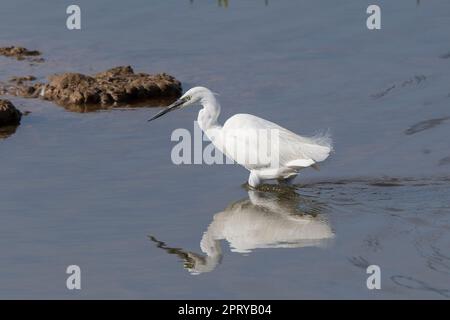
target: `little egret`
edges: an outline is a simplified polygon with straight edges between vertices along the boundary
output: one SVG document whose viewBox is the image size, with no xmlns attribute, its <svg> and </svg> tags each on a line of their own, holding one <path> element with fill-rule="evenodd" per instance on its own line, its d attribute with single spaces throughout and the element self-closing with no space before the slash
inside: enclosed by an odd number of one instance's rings
<svg viewBox="0 0 450 320">
<path fill-rule="evenodd" d="M 327 216 L 322 213 L 323 204 L 313 198 L 300 196 L 293 191 L 283 194 L 276 192 L 264 192 L 249 190 L 247 198 L 229 204 L 223 211 L 216 213 L 207 229 L 203 234 L 200 244 L 201 253 L 190 251 L 180 248 L 169 247 L 163 242 L 150 235 L 150 239 L 160 248 L 171 254 L 179 256 L 184 263 L 184 267 L 192 274 L 198 274 L 213 271 L 222 260 L 223 256 L 221 245 L 222 240 L 227 241 L 232 251 L 237 253 L 248 254 L 256 249 L 271 248 L 291 248 L 326 247 L 335 236 L 330 222 Z"/>
<path fill-rule="evenodd" d="M 301 169 L 311 166 L 316 169 L 316 163 L 323 161 L 327 158 L 332 150 L 332 141 L 328 134 L 323 134 L 310 137 L 304 137 L 296 134 L 270 121 L 248 114 L 237 114 L 228 119 L 223 126 L 218 123 L 218 117 L 220 113 L 220 106 L 214 94 L 208 89 L 204 87 L 194 87 L 189 90 L 176 101 L 152 117 L 149 121 L 156 119 L 171 111 L 198 103 L 203 107 L 198 114 L 198 124 L 201 129 L 212 142 L 217 149 L 230 158 L 250 171 L 248 183 L 251 187 L 255 187 L 268 180 L 276 180 L 280 183 L 291 183 Z"/>
</svg>

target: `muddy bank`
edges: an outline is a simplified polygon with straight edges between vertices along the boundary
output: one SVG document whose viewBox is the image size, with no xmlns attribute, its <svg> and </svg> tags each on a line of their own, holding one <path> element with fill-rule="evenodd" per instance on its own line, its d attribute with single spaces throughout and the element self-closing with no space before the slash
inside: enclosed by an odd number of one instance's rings
<svg viewBox="0 0 450 320">
<path fill-rule="evenodd" d="M 36 50 L 30 50 L 26 48 L 18 46 L 10 46 L 8 47 L 0 47 L 0 55 L 14 58 L 18 60 L 24 60 L 26 59 L 33 62 L 43 62 L 44 60 L 41 56 L 40 58 L 41 52 Z"/>
<path fill-rule="evenodd" d="M 120 66 L 92 75 L 86 75 L 78 73 L 63 73 L 50 76 L 48 83 L 29 83 L 34 80 L 33 76 L 11 78 L 9 83 L 1 85 L 0 92 L 28 98 L 39 98 L 52 101 L 74 111 L 89 111 L 114 106 L 121 106 L 131 104 L 136 104 L 151 100 L 156 103 L 162 101 L 162 105 L 179 97 L 182 92 L 181 83 L 172 76 L 165 73 L 155 74 L 137 73 L 129 66 Z"/>
</svg>

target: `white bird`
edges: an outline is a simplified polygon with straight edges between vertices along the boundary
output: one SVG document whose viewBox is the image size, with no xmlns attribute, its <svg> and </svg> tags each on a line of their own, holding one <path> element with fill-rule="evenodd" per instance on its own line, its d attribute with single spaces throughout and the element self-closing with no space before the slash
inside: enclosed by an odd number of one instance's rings
<svg viewBox="0 0 450 320">
<path fill-rule="evenodd" d="M 256 249 L 271 248 L 293 248 L 316 247 L 326 247 L 335 236 L 327 216 L 321 212 L 322 208 L 321 204 L 312 199 L 304 198 L 295 193 L 283 195 L 278 193 L 262 192 L 249 190 L 249 197 L 231 204 L 221 212 L 214 215 L 212 221 L 207 229 L 203 234 L 200 244 L 202 254 L 178 248 L 169 247 L 164 243 L 153 237 L 149 238 L 157 243 L 159 247 L 171 254 L 175 254 L 182 258 L 186 268 L 192 274 L 198 274 L 213 271 L 222 260 L 223 255 L 221 245 L 221 240 L 227 240 L 232 252 L 247 254 Z M 299 205 L 309 210 L 304 212 Z M 314 212 L 311 216 L 308 211 Z"/>
<path fill-rule="evenodd" d="M 296 134 L 274 123 L 250 114 L 236 114 L 228 119 L 223 126 L 219 124 L 218 119 L 220 112 L 220 105 L 215 96 L 210 90 L 204 87 L 194 87 L 189 90 L 176 101 L 155 115 L 149 121 L 156 119 L 169 112 L 175 110 L 198 103 L 203 107 L 198 114 L 198 125 L 214 145 L 218 149 L 225 155 L 250 171 L 248 183 L 251 187 L 256 187 L 267 180 L 277 180 L 281 183 L 290 183 L 298 174 L 300 170 L 306 167 L 315 167 L 316 163 L 323 161 L 327 158 L 332 150 L 332 142 L 329 134 L 323 134 L 310 137 L 304 137 Z"/>
</svg>

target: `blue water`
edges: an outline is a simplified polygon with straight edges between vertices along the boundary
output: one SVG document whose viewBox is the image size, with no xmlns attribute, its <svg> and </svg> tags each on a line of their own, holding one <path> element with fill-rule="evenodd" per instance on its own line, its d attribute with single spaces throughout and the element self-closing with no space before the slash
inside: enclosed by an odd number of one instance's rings
<svg viewBox="0 0 450 320">
<path fill-rule="evenodd" d="M 170 160 L 172 130 L 184 127 L 192 132 L 197 107 L 173 113 L 150 124 L 144 121 L 157 111 L 153 108 L 120 109 L 89 113 L 74 113 L 46 101 L 8 97 L 19 109 L 31 111 L 14 134 L 0 141 L 0 298 L 286 298 L 449 298 L 450 249 L 449 142 L 450 67 L 448 36 L 450 21 L 450 1 L 376 1 L 382 7 L 382 30 L 369 32 L 366 27 L 366 8 L 372 1 L 347 1 L 337 4 L 331 1 L 228 1 L 227 8 L 215 1 L 78 1 L 82 11 L 82 31 L 68 31 L 65 26 L 67 1 L 3 1 L 0 5 L 0 46 L 15 44 L 42 51 L 46 62 L 34 65 L 0 56 L 0 80 L 7 80 L 10 76 L 32 74 L 42 81 L 50 74 L 67 71 L 94 73 L 118 65 L 132 65 L 137 72 L 166 72 L 179 78 L 185 89 L 201 84 L 218 93 L 222 108 L 221 122 L 236 113 L 252 113 L 307 136 L 325 128 L 332 132 L 336 151 L 317 171 L 306 171 L 299 179 L 298 198 L 288 199 L 269 192 L 254 198 L 241 186 L 247 179 L 246 169 L 231 165 L 174 165 Z M 74 263 L 82 269 L 82 290 L 67 291 L 65 268 Z M 381 266 L 382 290 L 368 290 L 366 268 L 370 263 Z M 207 255 L 199 245 L 206 231 L 222 244 Z"/>
</svg>

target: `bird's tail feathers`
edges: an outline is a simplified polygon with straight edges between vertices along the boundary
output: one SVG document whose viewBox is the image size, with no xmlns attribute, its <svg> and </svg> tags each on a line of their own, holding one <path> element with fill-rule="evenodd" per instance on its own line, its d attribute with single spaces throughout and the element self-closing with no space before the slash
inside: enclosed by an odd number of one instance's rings
<svg viewBox="0 0 450 320">
<path fill-rule="evenodd" d="M 329 153 L 333 151 L 333 141 L 332 141 L 330 129 L 325 130 L 327 131 L 320 132 L 311 137 L 310 138 L 313 143 L 323 147 L 325 147 L 329 149 Z"/>
<path fill-rule="evenodd" d="M 333 150 L 333 144 L 330 131 L 328 130 L 317 134 L 309 138 L 310 143 L 303 147 L 307 156 L 308 156 L 316 162 L 324 161 L 329 155 Z"/>
<path fill-rule="evenodd" d="M 310 159 L 295 159 L 297 160 L 288 161 L 290 162 L 286 163 L 286 167 L 288 167 L 294 169 L 298 169 L 308 167 L 314 164 L 315 163 L 314 160 Z"/>
</svg>

